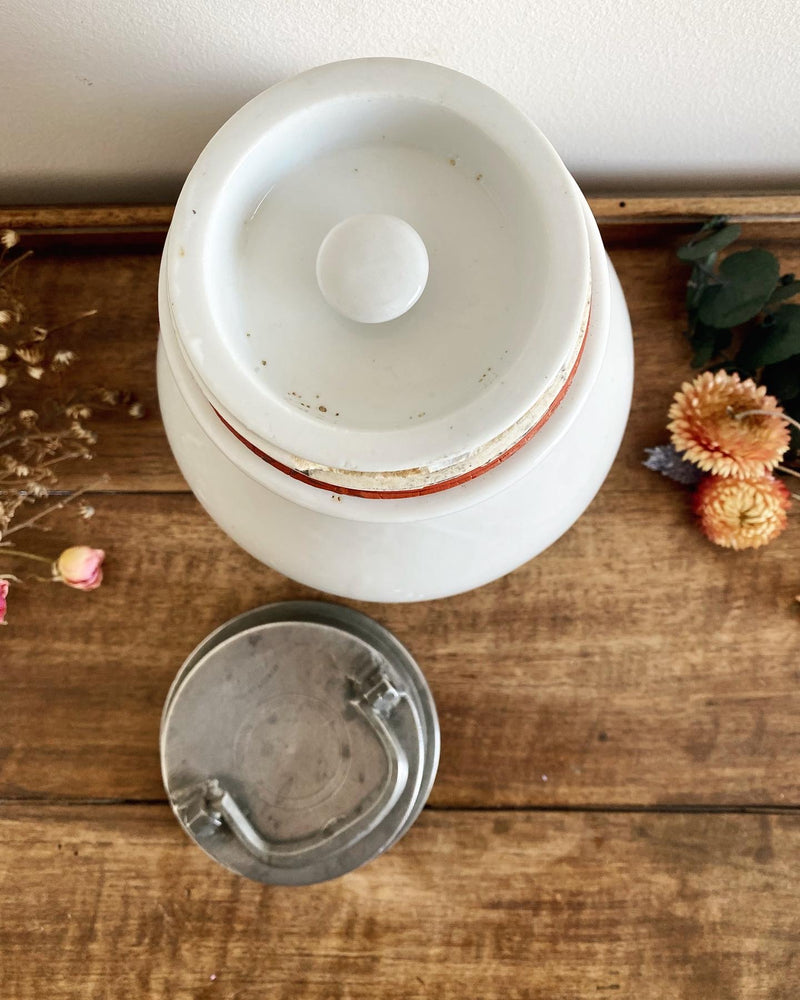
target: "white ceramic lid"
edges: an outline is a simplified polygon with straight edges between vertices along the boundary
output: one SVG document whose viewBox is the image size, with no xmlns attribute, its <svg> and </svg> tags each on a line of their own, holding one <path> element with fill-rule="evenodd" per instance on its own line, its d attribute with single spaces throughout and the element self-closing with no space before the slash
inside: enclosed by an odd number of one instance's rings
<svg viewBox="0 0 800 1000">
<path fill-rule="evenodd" d="M 590 292 L 588 241 L 579 195 L 553 148 L 529 120 L 498 94 L 468 77 L 428 63 L 393 59 L 364 59 L 322 66 L 278 85 L 253 99 L 218 132 L 198 159 L 179 198 L 165 253 L 169 309 L 184 356 L 210 401 L 240 435 L 284 464 L 329 481 L 357 480 L 424 485 L 495 461 L 543 419 L 576 366 L 585 332 Z"/>
</svg>

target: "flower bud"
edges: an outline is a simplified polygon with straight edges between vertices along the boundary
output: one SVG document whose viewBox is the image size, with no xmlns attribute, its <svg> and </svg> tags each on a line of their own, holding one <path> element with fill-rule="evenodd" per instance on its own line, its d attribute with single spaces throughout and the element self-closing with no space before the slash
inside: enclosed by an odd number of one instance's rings
<svg viewBox="0 0 800 1000">
<path fill-rule="evenodd" d="M 54 578 L 71 587 L 86 591 L 93 590 L 100 586 L 103 577 L 102 566 L 105 554 L 103 550 L 92 548 L 88 546 L 73 546 L 63 551 L 54 564 Z"/>
</svg>

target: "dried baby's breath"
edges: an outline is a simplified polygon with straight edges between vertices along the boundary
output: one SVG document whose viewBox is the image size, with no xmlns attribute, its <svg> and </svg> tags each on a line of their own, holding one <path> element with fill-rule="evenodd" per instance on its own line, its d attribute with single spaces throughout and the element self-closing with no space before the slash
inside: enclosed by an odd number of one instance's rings
<svg viewBox="0 0 800 1000">
<path fill-rule="evenodd" d="M 64 370 L 76 360 L 77 356 L 72 350 L 58 350 L 55 353 L 50 364 L 50 370 L 56 372 Z"/>
<path fill-rule="evenodd" d="M 26 344 L 16 348 L 15 353 L 17 357 L 27 365 L 40 365 L 44 357 L 44 349 L 37 345 L 32 345 Z"/>
<path fill-rule="evenodd" d="M 73 404 L 65 408 L 65 415 L 73 420 L 84 420 L 89 419 L 92 415 L 92 411 L 90 407 L 84 404 Z"/>
<path fill-rule="evenodd" d="M 96 309 L 74 313 L 65 320 L 47 326 L 32 323 L 22 300 L 12 286 L 22 262 L 31 252 L 14 253 L 18 240 L 13 230 L 0 231 L 0 328 L 2 335 L 0 348 L 0 398 L 0 539 L 30 526 L 69 502 L 69 497 L 49 506 L 40 503 L 59 487 L 58 475 L 65 464 L 93 459 L 98 433 L 86 424 L 104 411 L 125 411 L 131 418 L 144 415 L 143 407 L 131 393 L 103 385 L 76 390 L 65 388 L 66 369 L 79 369 L 77 353 L 62 341 L 65 329 L 95 314 Z M 83 502 L 78 511 L 81 517 L 90 518 L 94 508 Z M 71 496 L 77 497 L 86 492 L 87 486 Z M 29 514 L 20 523 L 21 512 Z"/>
</svg>

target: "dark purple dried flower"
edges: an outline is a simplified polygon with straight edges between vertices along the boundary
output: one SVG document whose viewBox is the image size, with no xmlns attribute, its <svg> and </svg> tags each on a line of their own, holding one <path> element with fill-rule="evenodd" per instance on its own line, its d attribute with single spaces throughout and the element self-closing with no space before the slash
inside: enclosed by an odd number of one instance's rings
<svg viewBox="0 0 800 1000">
<path fill-rule="evenodd" d="M 649 457 L 642 463 L 646 468 L 660 473 L 670 479 L 687 486 L 695 486 L 703 477 L 704 473 L 694 464 L 684 459 L 672 444 L 668 444 L 644 449 Z"/>
</svg>

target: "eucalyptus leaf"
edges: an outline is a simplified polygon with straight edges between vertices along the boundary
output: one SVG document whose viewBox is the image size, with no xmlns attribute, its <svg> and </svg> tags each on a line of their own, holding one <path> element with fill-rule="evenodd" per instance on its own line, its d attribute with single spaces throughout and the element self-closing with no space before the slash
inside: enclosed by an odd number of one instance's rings
<svg viewBox="0 0 800 1000">
<path fill-rule="evenodd" d="M 774 314 L 774 322 L 770 328 L 757 327 L 747 336 L 737 357 L 737 361 L 749 368 L 754 369 L 779 363 L 800 354 L 800 304 L 784 304 Z"/>
<path fill-rule="evenodd" d="M 694 265 L 687 287 L 685 305 L 691 319 L 693 319 L 697 311 L 704 291 L 708 285 L 708 276 L 698 267 Z"/>
<path fill-rule="evenodd" d="M 728 349 L 731 345 L 733 338 L 733 331 L 730 329 L 719 329 L 717 333 L 715 344 L 715 354 L 717 354 Z"/>
<path fill-rule="evenodd" d="M 800 294 L 800 281 L 793 281 L 788 283 L 779 285 L 772 294 L 769 299 L 767 305 L 773 305 Z"/>
<path fill-rule="evenodd" d="M 697 241 L 681 247 L 677 251 L 678 258 L 686 262 L 696 261 L 725 248 L 738 239 L 741 233 L 741 226 L 737 224 L 732 224 L 716 230 L 712 234 Z"/>
<path fill-rule="evenodd" d="M 699 319 L 707 325 L 719 328 L 727 328 L 739 325 L 756 316 L 763 308 L 773 291 L 778 280 L 779 268 L 777 259 L 767 251 L 756 248 L 732 254 L 720 263 L 719 274 L 722 284 L 706 288 L 701 299 L 698 312 Z"/>
<path fill-rule="evenodd" d="M 692 367 L 697 368 L 703 367 L 709 363 L 714 356 L 718 353 L 717 342 L 719 331 L 698 321 L 691 333 L 689 339 L 694 352 L 691 362 Z"/>
</svg>

